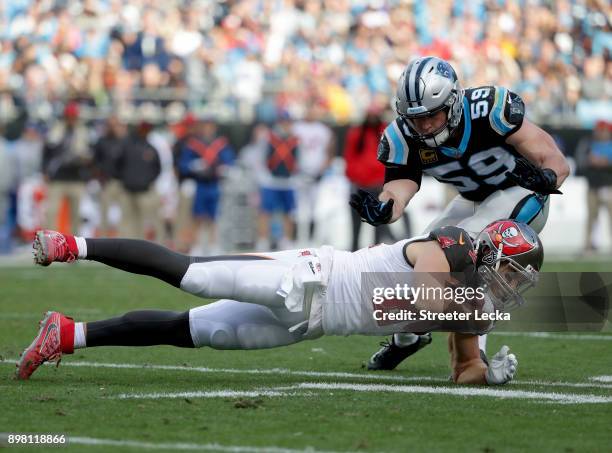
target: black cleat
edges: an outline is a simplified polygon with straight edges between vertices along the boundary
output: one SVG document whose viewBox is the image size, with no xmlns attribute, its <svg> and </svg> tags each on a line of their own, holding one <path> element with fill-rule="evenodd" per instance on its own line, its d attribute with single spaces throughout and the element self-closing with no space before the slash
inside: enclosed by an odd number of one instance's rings
<svg viewBox="0 0 612 453">
<path fill-rule="evenodd" d="M 373 355 L 369 360 L 367 364 L 367 370 L 393 370 L 404 360 L 432 342 L 432 337 L 430 333 L 427 333 L 422 335 L 418 335 L 419 339 L 414 343 L 408 346 L 404 347 L 397 346 L 394 341 L 394 336 L 391 337 L 391 341 L 385 340 L 379 344 L 383 347 Z"/>
</svg>

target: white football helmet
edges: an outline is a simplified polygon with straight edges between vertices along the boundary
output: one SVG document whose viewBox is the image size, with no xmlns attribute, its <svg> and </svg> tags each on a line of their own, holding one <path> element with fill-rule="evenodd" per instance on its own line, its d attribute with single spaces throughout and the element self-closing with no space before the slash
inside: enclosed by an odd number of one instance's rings
<svg viewBox="0 0 612 453">
<path fill-rule="evenodd" d="M 395 107 L 398 114 L 405 119 L 413 137 L 431 147 L 440 146 L 447 140 L 452 132 L 459 124 L 462 116 L 464 91 L 459 82 L 456 73 L 450 64 L 444 60 L 430 55 L 412 60 L 404 70 L 398 82 Z M 443 109 L 447 109 L 447 120 L 444 125 L 432 133 L 424 134 L 417 133 L 412 119 L 431 116 Z"/>
</svg>

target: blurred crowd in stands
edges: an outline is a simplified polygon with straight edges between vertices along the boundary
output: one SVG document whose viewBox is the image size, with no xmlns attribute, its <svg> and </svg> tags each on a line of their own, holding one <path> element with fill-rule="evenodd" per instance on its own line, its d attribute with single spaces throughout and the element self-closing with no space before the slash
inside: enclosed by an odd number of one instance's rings
<svg viewBox="0 0 612 453">
<path fill-rule="evenodd" d="M 143 119 L 129 125 L 116 114 L 102 121 L 82 121 L 78 103 L 69 101 L 64 107 L 61 116 L 43 127 L 37 121 L 26 121 L 21 136 L 14 140 L 0 139 L 0 254 L 9 252 L 16 242 L 28 243 L 36 229 L 47 228 L 93 236 L 116 236 L 153 239 L 179 251 L 195 254 L 212 254 L 226 251 L 284 249 L 333 241 L 333 233 L 340 231 L 334 224 L 343 212 L 348 213 L 347 200 L 358 188 L 376 194 L 380 192 L 384 179 L 384 168 L 377 160 L 378 141 L 387 123 L 386 105 L 371 103 L 362 122 L 342 130 L 333 129 L 323 121 L 325 111 L 318 102 L 310 105 L 302 119 L 295 119 L 287 110 L 279 110 L 275 122 L 239 127 L 240 132 L 250 131 L 250 140 L 242 147 L 231 139 L 213 116 L 196 116 L 189 112 L 179 121 L 170 125 Z M 589 187 L 586 202 L 588 213 L 585 250 L 594 251 L 593 228 L 602 207 L 607 210 L 612 226 L 612 122 L 599 120 L 591 134 L 583 135 L 573 154 L 579 173 L 586 177 Z M 360 246 L 362 222 L 351 210 L 352 237 L 344 243 L 356 251 Z M 396 239 L 391 229 L 385 225 L 375 228 L 373 240 L 377 243 Z M 402 236 L 411 234 L 410 219 L 403 217 Z"/>
<path fill-rule="evenodd" d="M 346 212 L 349 191 L 358 187 L 377 192 L 382 186 L 385 171 L 376 159 L 378 140 L 385 125 L 383 104 L 372 104 L 363 123 L 350 128 L 343 144 L 337 144 L 336 132 L 322 121 L 326 111 L 317 103 L 311 104 L 302 119 L 296 120 L 287 110 L 279 110 L 273 123 L 259 123 L 252 128 L 250 141 L 238 149 L 219 127 L 218 121 L 212 116 L 196 116 L 190 113 L 171 125 L 142 118 L 130 126 L 116 114 L 102 121 L 84 121 L 81 117 L 79 104 L 72 101 L 64 106 L 61 116 L 43 127 L 37 121 L 26 121 L 21 136 L 14 140 L 0 139 L 0 251 L 8 252 L 17 236 L 27 243 L 35 230 L 42 227 L 92 236 L 116 236 L 152 239 L 184 252 L 213 254 L 217 252 L 244 249 L 268 250 L 272 248 L 290 248 L 297 244 L 323 243 L 334 230 L 316 231 L 323 217 L 329 225 L 338 209 L 329 201 L 330 196 Z M 357 248 L 361 221 L 355 216 L 353 247 Z M 394 238 L 389 228 L 380 228 L 375 239 Z M 319 192 L 326 185 L 326 195 Z M 323 196 L 328 202 L 320 203 Z"/>
<path fill-rule="evenodd" d="M 179 250 L 210 254 L 223 249 L 289 247 L 295 243 L 324 242 L 326 231 L 316 231 L 317 220 L 330 221 L 340 208 L 330 199 L 339 200 L 344 211 L 350 190 L 380 191 L 384 172 L 376 160 L 376 145 L 389 115 L 396 82 L 406 63 L 417 54 L 434 54 L 452 61 L 465 85 L 497 84 L 509 87 L 526 99 L 528 117 L 541 123 L 595 128 L 594 135 L 580 144 L 581 165 L 596 174 L 588 203 L 593 214 L 610 199 L 607 188 L 612 186 L 612 158 L 610 134 L 612 103 L 612 8 L 606 0 L 439 0 L 430 2 L 407 0 L 164 0 L 14 0 L 0 2 L 0 253 L 10 250 L 16 238 L 28 239 L 35 228 L 45 227 L 94 235 L 115 235 L 155 239 Z M 242 124 L 251 138 L 245 146 L 223 133 L 225 123 Z M 361 222 L 354 217 L 352 247 L 357 249 Z M 390 229 L 378 228 L 376 242 L 393 235 Z M 346 125 L 340 138 L 329 126 Z M 322 193 L 335 194 L 318 206 Z"/>
<path fill-rule="evenodd" d="M 147 108 L 157 114 L 177 121 L 185 108 L 191 112 L 214 106 L 218 119 L 239 121 L 272 120 L 279 106 L 299 118 L 311 102 L 320 102 L 328 112 L 330 122 L 345 123 L 361 119 L 372 99 L 378 96 L 388 100 L 403 67 L 416 54 L 435 54 L 453 62 L 465 85 L 500 84 L 519 92 L 532 107 L 528 112 L 536 122 L 592 125 L 612 101 L 612 41 L 610 1 L 604 0 L 350 0 L 128 0 L 13 0 L 0 2 L 0 91 L 15 96 L 3 98 L 1 111 L 6 115 L 13 103 L 26 106 L 34 116 L 48 117 L 59 109 L 55 101 L 74 97 L 95 108 L 92 115 L 115 110 L 134 117 Z"/>
</svg>

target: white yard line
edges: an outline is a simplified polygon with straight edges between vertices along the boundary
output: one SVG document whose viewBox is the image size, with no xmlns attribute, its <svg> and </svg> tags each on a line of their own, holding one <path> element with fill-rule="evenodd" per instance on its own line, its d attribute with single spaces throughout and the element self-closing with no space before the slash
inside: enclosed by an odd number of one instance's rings
<svg viewBox="0 0 612 453">
<path fill-rule="evenodd" d="M 605 396 L 582 394 L 553 393 L 516 390 L 505 390 L 492 388 L 472 387 L 442 387 L 420 386 L 398 386 L 382 384 L 360 384 L 338 383 L 302 383 L 292 386 L 277 388 L 279 390 L 284 389 L 299 388 L 313 390 L 347 390 L 361 392 L 382 392 L 441 395 L 464 396 L 477 396 L 492 397 L 506 399 L 523 399 L 546 400 L 569 404 L 602 403 L 612 403 L 612 396 Z"/>
<path fill-rule="evenodd" d="M 74 436 L 76 437 L 68 436 L 68 445 L 73 444 L 93 446 L 125 447 L 149 450 L 185 450 L 190 451 L 195 450 L 234 453 L 335 453 L 329 451 L 317 450 L 312 448 L 300 449 L 293 449 L 271 446 L 262 447 L 248 446 L 239 446 L 225 445 L 214 443 L 199 444 L 193 443 L 159 443 L 134 440 L 120 439 L 108 439 Z M 8 438 L 8 433 L 0 433 L 0 439 L 5 442 Z"/>
<path fill-rule="evenodd" d="M 425 376 L 413 377 L 388 375 L 373 373 L 369 373 L 327 372 L 292 370 L 283 368 L 261 369 L 241 369 L 223 368 L 193 367 L 170 365 L 157 365 L 122 363 L 111 363 L 80 361 L 75 362 L 62 361 L 62 366 L 94 368 L 139 369 L 146 369 L 172 371 L 183 371 L 205 373 L 217 373 L 267 375 L 287 375 L 309 377 L 322 377 L 366 379 L 389 381 L 407 381 L 411 382 L 418 381 L 447 382 L 449 379 Z M 18 359 L 2 359 L 0 363 L 15 363 Z"/>
<path fill-rule="evenodd" d="M 600 335 L 592 334 L 581 334 L 540 332 L 492 332 L 491 335 L 500 336 L 506 336 L 523 337 L 547 339 L 564 340 L 594 341 L 612 341 L 612 335 L 608 335 L 604 334 Z"/>
<path fill-rule="evenodd" d="M 118 399 L 148 399 L 233 397 L 246 396 L 250 397 L 269 396 L 289 397 L 298 396 L 312 396 L 312 394 L 300 394 L 298 390 L 343 390 L 373 393 L 395 393 L 444 395 L 455 396 L 488 397 L 507 399 L 527 399 L 565 404 L 579 404 L 612 403 L 612 396 L 605 396 L 586 394 L 554 393 L 492 388 L 472 387 L 441 387 L 406 385 L 371 384 L 327 383 L 317 382 L 319 383 L 301 383 L 287 386 L 267 388 L 251 391 L 228 390 L 220 391 L 202 391 L 166 393 L 153 393 L 145 394 L 139 393 L 118 395 Z"/>
<path fill-rule="evenodd" d="M 229 390 L 207 391 L 172 392 L 138 393 L 125 393 L 110 397 L 113 399 L 162 399 L 166 398 L 170 399 L 183 398 L 229 398 L 248 397 L 252 398 L 259 397 L 272 397 L 295 396 L 300 396 L 300 394 L 295 392 L 289 393 L 280 391 L 273 389 L 262 389 L 258 390 Z"/>
<path fill-rule="evenodd" d="M 239 369 L 225 368 L 191 367 L 172 365 L 157 365 L 122 363 L 111 363 L 80 361 L 74 362 L 62 361 L 61 366 L 93 368 L 132 369 L 141 370 L 145 369 L 169 371 L 182 371 L 204 373 L 217 373 L 267 375 L 281 375 L 322 378 L 360 379 L 378 381 L 401 382 L 425 382 L 446 383 L 450 382 L 448 378 L 427 376 L 403 376 L 390 374 L 372 373 L 325 372 L 298 370 L 291 370 L 282 368 L 264 369 Z M 612 383 L 608 384 L 603 381 L 592 380 L 595 382 L 553 382 L 534 380 L 514 380 L 512 384 L 558 387 L 612 389 Z M 0 364 L 9 364 L 13 365 L 18 359 L 0 359 Z"/>
<path fill-rule="evenodd" d="M 608 383 L 612 383 L 612 376 L 608 375 L 603 375 L 601 376 L 595 376 L 588 378 L 591 380 L 597 382 Z"/>
<path fill-rule="evenodd" d="M 513 384 L 524 385 L 541 386 L 550 387 L 563 387 L 586 388 L 612 389 L 612 384 L 595 384 L 591 382 L 564 382 L 560 381 L 556 382 L 552 382 L 536 380 L 522 380 L 513 380 L 512 382 Z"/>
<path fill-rule="evenodd" d="M 446 386 L 403 385 L 367 384 L 337 383 L 303 383 L 296 386 L 278 387 L 255 390 L 230 390 L 140 394 L 119 394 L 115 398 L 126 399 L 194 398 L 239 397 L 252 397 L 267 396 L 276 397 L 307 396 L 286 392 L 290 390 L 304 389 L 365 391 L 372 392 L 390 392 L 466 396 L 484 396 L 500 398 L 530 399 L 545 400 L 569 404 L 600 403 L 612 403 L 612 396 L 585 394 L 554 393 L 519 390 L 514 390 L 509 387 L 505 389 Z M 425 376 L 419 377 L 392 376 L 376 374 L 365 374 L 337 372 L 322 372 L 296 371 L 285 369 L 239 369 L 188 367 L 164 365 L 143 365 L 124 363 L 68 362 L 64 366 L 99 368 L 164 370 L 169 371 L 192 371 L 206 373 L 265 374 L 301 376 L 323 378 L 351 378 L 407 382 L 449 382 L 445 379 Z M 563 387 L 608 388 L 612 386 L 599 383 L 574 383 L 531 381 L 516 381 L 515 384 Z M 2 363 L 14 363 L 14 361 L 3 359 Z M 600 376 L 600 378 L 607 378 L 611 376 Z"/>
</svg>

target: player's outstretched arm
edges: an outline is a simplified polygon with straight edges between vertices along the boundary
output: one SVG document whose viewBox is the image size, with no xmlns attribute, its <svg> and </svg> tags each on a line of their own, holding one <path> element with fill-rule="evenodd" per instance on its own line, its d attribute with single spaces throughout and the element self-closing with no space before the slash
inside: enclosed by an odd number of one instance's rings
<svg viewBox="0 0 612 453">
<path fill-rule="evenodd" d="M 349 203 L 352 208 L 359 214 L 362 220 L 374 226 L 391 223 L 400 218 L 407 204 L 417 191 L 419 187 L 416 182 L 408 179 L 401 179 L 388 182 L 383 186 L 383 190 L 378 197 L 371 193 L 361 189 L 351 195 Z"/>
<path fill-rule="evenodd" d="M 478 340 L 476 335 L 456 333 L 450 333 L 448 340 L 451 363 L 453 381 L 458 384 L 469 384 L 482 385 L 486 384 L 485 376 L 487 371 L 487 365 L 481 360 L 478 344 Z"/>
<path fill-rule="evenodd" d="M 392 199 L 394 200 L 392 216 L 391 217 L 390 223 L 394 222 L 400 218 L 409 202 L 419 190 L 419 185 L 414 181 L 410 179 L 399 179 L 390 181 L 384 184 L 383 190 L 379 195 L 379 200 L 385 202 Z"/>
<path fill-rule="evenodd" d="M 545 171 L 548 169 L 553 171 L 556 178 L 556 185 L 555 189 L 560 187 L 569 174 L 569 166 L 563 154 L 557 146 L 554 140 L 549 134 L 539 127 L 525 118 L 519 130 L 508 137 L 506 142 L 511 145 L 525 158 Z"/>
</svg>

